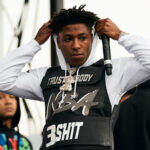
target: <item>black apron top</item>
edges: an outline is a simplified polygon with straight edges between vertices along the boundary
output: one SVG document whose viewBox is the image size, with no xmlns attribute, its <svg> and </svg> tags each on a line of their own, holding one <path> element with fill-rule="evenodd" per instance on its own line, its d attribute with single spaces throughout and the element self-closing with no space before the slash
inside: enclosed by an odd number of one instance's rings
<svg viewBox="0 0 150 150">
<path fill-rule="evenodd" d="M 40 150 L 58 149 L 56 150 L 72 150 L 76 149 L 81 150 L 110 150 L 112 146 L 113 141 L 112 128 L 111 109 L 111 105 L 108 96 L 105 83 L 105 75 L 104 62 L 105 61 L 101 60 L 90 66 L 80 68 L 77 81 L 77 86 L 76 90 L 77 96 L 73 98 L 74 84 L 73 85 L 73 90 L 69 92 L 65 92 L 63 102 L 62 97 L 63 93 L 59 89 L 62 84 L 65 77 L 65 71 L 59 67 L 55 67 L 48 69 L 41 83 L 41 86 L 45 100 L 46 112 L 46 124 L 44 128 L 43 135 L 43 143 Z M 76 78 L 76 72 L 72 77 Z"/>
</svg>

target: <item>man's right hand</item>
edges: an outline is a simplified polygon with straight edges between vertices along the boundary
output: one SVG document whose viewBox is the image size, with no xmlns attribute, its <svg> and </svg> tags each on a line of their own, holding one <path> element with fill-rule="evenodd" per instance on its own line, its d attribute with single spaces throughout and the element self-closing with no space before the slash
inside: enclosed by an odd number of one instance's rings
<svg viewBox="0 0 150 150">
<path fill-rule="evenodd" d="M 39 30 L 35 38 L 36 41 L 41 45 L 45 43 L 48 39 L 52 33 L 54 31 L 49 27 L 52 21 L 53 20 L 49 20 L 49 21 L 43 24 L 43 25 Z"/>
</svg>

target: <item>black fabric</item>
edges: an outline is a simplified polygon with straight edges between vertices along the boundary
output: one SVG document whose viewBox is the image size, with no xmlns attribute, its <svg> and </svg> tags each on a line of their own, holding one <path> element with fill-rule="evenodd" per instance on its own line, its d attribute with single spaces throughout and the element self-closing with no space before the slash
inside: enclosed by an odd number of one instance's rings
<svg viewBox="0 0 150 150">
<path fill-rule="evenodd" d="M 70 96 L 74 93 L 70 92 L 66 92 L 67 95 L 61 107 L 58 107 L 59 103 L 60 102 L 62 97 L 62 93 L 59 93 L 59 87 L 63 84 L 63 80 L 65 73 L 65 72 L 58 67 L 50 68 L 47 72 L 42 81 L 41 86 L 45 100 L 46 106 L 46 116 L 47 118 L 43 133 L 43 143 L 41 149 L 44 150 L 48 150 L 52 148 L 62 150 L 66 149 L 68 150 L 75 149 L 90 150 L 91 149 L 98 150 L 96 149 L 103 150 L 111 149 L 112 135 L 110 137 L 107 141 L 109 144 L 104 146 L 99 143 L 96 144 L 98 145 L 92 145 L 90 144 L 90 140 L 89 143 L 80 144 L 82 140 L 77 142 L 75 139 L 68 141 L 70 140 L 62 141 L 58 141 L 52 146 L 47 146 L 48 148 L 45 147 L 46 143 L 49 143 L 51 137 L 54 131 L 56 132 L 56 137 L 59 132 L 59 128 L 60 126 L 64 126 L 66 122 L 61 122 L 62 118 L 68 119 L 69 121 L 67 125 L 68 129 L 69 127 L 69 123 L 70 123 L 72 126 L 74 122 L 84 123 L 84 118 L 92 117 L 97 119 L 100 117 L 105 118 L 109 118 L 110 126 L 111 130 L 112 129 L 111 118 L 111 105 L 108 96 L 105 83 L 105 73 L 103 60 L 101 60 L 91 66 L 87 67 L 84 67 L 79 70 L 79 78 L 77 84 L 77 92 L 78 96 L 72 100 L 71 101 Z M 87 97 L 87 101 L 83 101 L 87 104 L 91 104 L 90 101 L 91 103 L 92 98 L 91 98 L 94 94 L 92 104 L 95 104 L 94 105 L 90 107 L 88 115 L 83 115 L 84 109 L 84 107 L 81 103 L 81 107 L 77 107 L 76 104 L 80 104 L 80 101 Z M 66 146 L 70 141 L 73 145 L 75 141 L 75 146 Z M 78 116 L 79 120 L 70 121 L 72 118 L 76 118 Z M 64 146 L 59 147 L 60 142 L 64 142 Z M 91 80 L 86 80 L 88 75 L 91 76 Z M 88 131 L 84 133 L 84 136 L 89 136 Z M 96 133 L 95 132 L 95 137 L 91 137 L 94 139 L 98 138 Z M 98 132 L 99 131 L 98 127 L 96 127 Z M 81 125 L 80 130 L 82 130 L 82 126 Z M 51 128 L 56 128 L 53 130 L 49 128 Z M 79 139 L 81 135 L 79 133 Z M 73 76 L 77 75 L 75 73 Z M 72 133 L 69 133 L 69 137 L 70 135 Z M 88 121 L 92 121 L 92 119 Z M 58 124 L 56 123 L 59 122 Z"/>
<path fill-rule="evenodd" d="M 57 149 L 58 147 L 62 147 L 64 144 L 65 142 L 65 146 L 69 146 L 74 145 L 74 146 L 79 145 L 99 145 L 110 146 L 112 141 L 110 140 L 112 137 L 112 129 L 111 125 L 110 118 L 104 117 L 87 117 L 75 116 L 71 118 L 70 117 L 64 118 L 60 117 L 62 116 L 56 116 L 57 120 L 53 119 L 51 121 L 51 125 L 55 125 L 57 127 L 56 134 L 60 133 L 59 131 L 64 131 L 64 128 L 62 128 L 58 130 L 58 125 L 64 125 L 64 124 L 68 125 L 66 129 L 68 129 L 69 127 L 68 123 L 83 123 L 83 124 L 80 128 L 80 133 L 78 137 L 78 140 L 74 140 L 75 134 L 76 136 L 77 126 L 74 127 L 75 131 L 74 129 L 72 140 L 70 140 L 72 128 L 70 127 L 70 134 L 68 134 L 68 140 L 65 141 L 66 137 L 63 138 L 65 140 L 62 140 L 63 133 L 64 132 L 61 132 L 61 139 L 60 141 L 51 146 L 51 148 L 55 148 L 57 145 Z M 88 130 L 88 134 L 87 136 L 87 132 Z M 89 135 L 91 136 L 88 136 Z"/>
<path fill-rule="evenodd" d="M 136 91 L 131 97 L 120 104 L 120 112 L 119 117 L 116 124 L 114 133 L 115 139 L 115 150 L 150 150 L 150 86 L 148 86 L 150 82 L 149 81 L 145 83 L 144 83 L 138 87 Z"/>
<path fill-rule="evenodd" d="M 110 150 L 110 147 L 102 146 L 92 146 L 87 144 L 86 146 L 77 146 L 79 145 L 73 146 L 68 146 L 70 147 L 65 146 L 60 148 L 59 147 L 50 149 L 53 150 Z M 46 150 L 43 148 L 41 149 L 39 150 Z"/>
<path fill-rule="evenodd" d="M 20 119 L 21 112 L 20 111 L 20 104 L 19 99 L 20 98 L 16 97 L 17 103 L 17 111 L 13 118 L 12 119 L 12 128 L 17 127 L 19 123 Z"/>
</svg>

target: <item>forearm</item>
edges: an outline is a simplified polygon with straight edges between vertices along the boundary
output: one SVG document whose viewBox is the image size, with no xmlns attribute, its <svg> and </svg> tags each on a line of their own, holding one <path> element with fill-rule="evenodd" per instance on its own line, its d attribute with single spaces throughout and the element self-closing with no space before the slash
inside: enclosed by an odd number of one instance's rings
<svg viewBox="0 0 150 150">
<path fill-rule="evenodd" d="M 140 36 L 127 34 L 128 35 L 124 35 L 119 38 L 118 43 L 124 47 L 128 52 L 133 54 L 134 55 L 136 60 L 148 70 L 146 71 L 150 71 L 150 41 L 149 41 L 146 39 Z"/>
<path fill-rule="evenodd" d="M 25 65 L 25 64 L 30 63 L 35 53 L 40 50 L 40 48 L 39 44 L 35 41 L 31 41 L 31 42 L 24 46 L 22 46 L 14 50 L 2 61 L 1 60 L 0 67 L 0 90 L 2 91 L 6 91 L 11 88 L 12 88 L 13 84 L 15 84 L 16 81 L 21 71 Z"/>
</svg>

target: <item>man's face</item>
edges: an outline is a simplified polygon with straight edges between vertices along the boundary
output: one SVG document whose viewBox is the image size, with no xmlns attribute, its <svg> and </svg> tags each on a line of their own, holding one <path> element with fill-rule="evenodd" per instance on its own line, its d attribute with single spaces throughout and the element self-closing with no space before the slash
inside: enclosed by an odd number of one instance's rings
<svg viewBox="0 0 150 150">
<path fill-rule="evenodd" d="M 71 24 L 63 27 L 61 32 L 58 35 L 58 40 L 57 38 L 58 44 L 58 46 L 61 50 L 66 60 L 70 65 L 75 66 L 79 66 L 83 64 L 87 59 L 89 55 L 91 50 L 92 40 L 91 30 L 84 24 Z"/>
<path fill-rule="evenodd" d="M 15 97 L 11 95 L 5 94 L 0 92 L 0 118 L 3 120 L 5 120 L 13 117 L 15 114 L 17 110 L 17 102 Z"/>
</svg>

